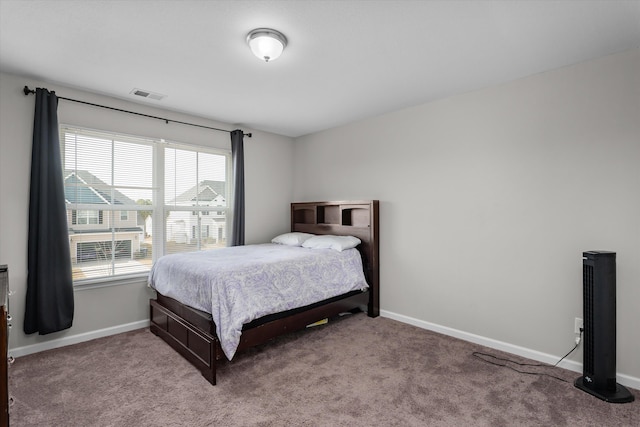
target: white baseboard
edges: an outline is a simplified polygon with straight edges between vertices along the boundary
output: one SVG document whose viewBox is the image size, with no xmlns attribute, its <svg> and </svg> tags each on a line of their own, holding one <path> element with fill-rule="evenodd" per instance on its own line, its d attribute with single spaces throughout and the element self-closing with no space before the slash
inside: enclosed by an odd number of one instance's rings
<svg viewBox="0 0 640 427">
<path fill-rule="evenodd" d="M 35 353 L 62 347 L 87 341 L 108 336 L 148 327 L 150 323 L 149 319 L 130 323 L 79 334 L 29 345 L 9 349 L 9 354 L 14 357 L 19 357 Z"/>
<path fill-rule="evenodd" d="M 561 356 L 551 355 L 534 350 L 503 342 L 451 328 L 432 323 L 384 310 L 380 310 L 380 316 L 395 320 L 415 326 L 424 329 L 429 330 L 470 342 L 524 357 L 544 363 L 553 365 L 559 360 Z M 617 382 L 625 386 L 640 390 L 640 378 L 633 377 L 628 375 L 617 373 L 616 376 Z M 575 372 L 582 373 L 582 363 L 564 359 L 558 366 Z"/>
</svg>

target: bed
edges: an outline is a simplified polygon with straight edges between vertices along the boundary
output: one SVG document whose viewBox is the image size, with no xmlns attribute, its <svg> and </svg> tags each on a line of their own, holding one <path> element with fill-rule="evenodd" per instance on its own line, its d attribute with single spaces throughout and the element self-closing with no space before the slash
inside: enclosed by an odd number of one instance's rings
<svg viewBox="0 0 640 427">
<path fill-rule="evenodd" d="M 267 314 L 242 324 L 235 352 L 239 352 L 254 346 L 263 344 L 280 335 L 302 329 L 311 324 L 347 312 L 364 311 L 371 317 L 379 316 L 379 263 L 378 220 L 379 202 L 375 200 L 359 201 L 333 201 L 292 203 L 290 211 L 291 231 L 319 235 L 354 236 L 362 242 L 351 252 L 357 251 L 364 278 L 368 287 L 349 290 L 344 293 L 281 312 Z M 157 292 L 156 298 L 150 300 L 150 331 L 165 341 L 197 368 L 212 385 L 216 385 L 216 364 L 229 358 L 229 349 L 221 344 L 215 319 L 220 319 L 218 313 L 211 314 L 195 304 L 188 305 L 179 301 L 163 288 L 163 292 Z M 247 252 L 249 248 L 230 248 L 239 253 Z M 192 283 L 181 283 L 184 288 Z M 184 279 L 188 282 L 194 279 Z M 226 338 L 222 336 L 224 344 Z"/>
</svg>

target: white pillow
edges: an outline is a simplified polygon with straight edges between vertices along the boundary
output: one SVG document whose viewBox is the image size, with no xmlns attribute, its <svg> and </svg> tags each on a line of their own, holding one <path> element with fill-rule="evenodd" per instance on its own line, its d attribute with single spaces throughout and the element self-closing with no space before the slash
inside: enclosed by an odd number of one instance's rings
<svg viewBox="0 0 640 427">
<path fill-rule="evenodd" d="M 320 235 L 317 235 L 306 240 L 302 243 L 302 247 L 316 249 L 330 248 L 340 252 L 347 249 L 353 248 L 360 244 L 361 240 L 353 236 Z"/>
<path fill-rule="evenodd" d="M 297 232 L 289 232 L 291 233 L 286 233 L 279 235 L 275 237 L 270 241 L 273 243 L 280 244 L 292 246 L 300 246 L 308 239 L 314 236 L 313 234 Z"/>
</svg>

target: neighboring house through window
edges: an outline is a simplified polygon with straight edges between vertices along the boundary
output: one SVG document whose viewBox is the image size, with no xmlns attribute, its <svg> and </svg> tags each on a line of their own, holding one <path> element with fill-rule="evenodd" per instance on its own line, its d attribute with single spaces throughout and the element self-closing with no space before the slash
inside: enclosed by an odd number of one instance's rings
<svg viewBox="0 0 640 427">
<path fill-rule="evenodd" d="M 72 263 L 74 283 L 80 284 L 113 278 L 147 274 L 154 260 L 164 254 L 214 248 L 226 246 L 227 203 L 230 157 L 230 151 L 190 146 L 149 139 L 76 128 L 61 125 L 61 149 L 63 157 L 65 199 L 69 226 L 70 258 Z"/>
<path fill-rule="evenodd" d="M 221 206 L 226 208 L 227 204 L 225 195 L 227 191 L 227 182 L 215 180 L 202 180 L 197 184 L 167 201 L 167 208 L 171 210 L 170 218 L 167 222 L 167 238 L 175 244 L 183 244 L 195 250 L 222 246 L 226 245 L 226 226 L 227 222 L 226 211 L 216 209 Z M 171 254 L 173 245 L 168 245 L 167 252 Z M 186 237 L 185 230 L 190 230 L 190 238 Z M 212 206 L 216 208 L 214 214 L 209 210 Z M 183 207 L 190 210 L 179 210 Z M 216 230 L 214 234 L 210 230 Z M 167 189 L 172 185 L 168 184 Z"/>
</svg>

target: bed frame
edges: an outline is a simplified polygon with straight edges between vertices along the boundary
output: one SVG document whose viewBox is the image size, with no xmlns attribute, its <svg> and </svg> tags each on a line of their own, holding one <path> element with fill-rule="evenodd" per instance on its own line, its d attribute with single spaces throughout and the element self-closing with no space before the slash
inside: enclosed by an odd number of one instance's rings
<svg viewBox="0 0 640 427">
<path fill-rule="evenodd" d="M 378 238 L 379 218 L 379 202 L 375 200 L 358 201 L 304 202 L 291 204 L 291 231 L 304 232 L 316 234 L 351 235 L 359 238 L 362 242 L 358 247 L 362 257 L 365 276 L 370 288 L 365 291 L 355 291 L 304 307 L 260 318 L 244 325 L 237 352 L 266 342 L 283 334 L 303 329 L 310 324 L 349 311 L 363 310 L 371 317 L 377 317 L 379 313 L 379 242 Z M 161 338 L 197 368 L 212 385 L 216 385 L 216 367 L 217 361 L 225 358 L 215 331 L 215 327 L 210 314 L 192 308 L 158 293 L 156 299 L 150 299 L 150 331 Z"/>
</svg>

